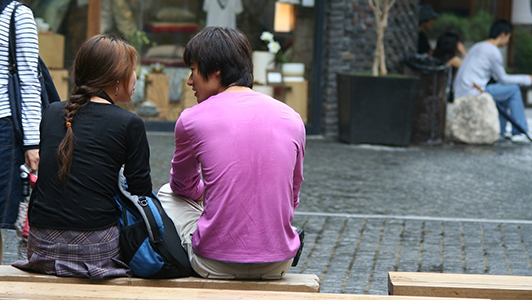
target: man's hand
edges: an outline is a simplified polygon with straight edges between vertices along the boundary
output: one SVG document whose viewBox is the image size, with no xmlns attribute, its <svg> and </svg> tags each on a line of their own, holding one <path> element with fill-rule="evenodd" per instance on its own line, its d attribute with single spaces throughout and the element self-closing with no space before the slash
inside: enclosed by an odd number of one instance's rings
<svg viewBox="0 0 532 300">
<path fill-rule="evenodd" d="M 39 149 L 30 149 L 25 152 L 25 162 L 26 164 L 29 168 L 32 173 L 34 173 L 37 171 L 40 157 L 39 156 Z"/>
<path fill-rule="evenodd" d="M 465 51 L 465 47 L 463 43 L 459 41 L 457 44 L 457 51 L 463 56 L 461 57 L 465 57 L 467 54 L 466 49 Z"/>
</svg>

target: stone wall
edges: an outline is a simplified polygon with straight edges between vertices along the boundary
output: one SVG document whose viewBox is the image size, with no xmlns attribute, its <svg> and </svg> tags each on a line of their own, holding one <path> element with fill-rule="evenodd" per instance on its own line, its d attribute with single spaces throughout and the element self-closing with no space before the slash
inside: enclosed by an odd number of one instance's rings
<svg viewBox="0 0 532 300">
<path fill-rule="evenodd" d="M 324 46 L 326 50 L 325 59 L 324 85 L 322 101 L 322 133 L 328 137 L 338 137 L 338 126 L 336 73 L 344 72 L 360 72 L 367 73 L 371 72 L 375 42 L 375 34 L 374 15 L 366 0 L 328 0 L 326 15 L 326 41 Z M 388 73 L 402 73 L 402 65 L 401 61 L 405 55 L 416 52 L 417 46 L 418 24 L 417 14 L 418 6 L 418 0 L 397 0 L 389 15 L 389 25 L 385 35 L 385 48 Z"/>
</svg>

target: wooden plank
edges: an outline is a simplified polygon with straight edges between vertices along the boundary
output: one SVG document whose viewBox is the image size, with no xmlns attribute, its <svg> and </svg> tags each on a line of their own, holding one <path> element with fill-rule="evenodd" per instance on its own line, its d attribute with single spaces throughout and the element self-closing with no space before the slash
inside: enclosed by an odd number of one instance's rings
<svg viewBox="0 0 532 300">
<path fill-rule="evenodd" d="M 87 16 L 87 26 L 86 39 L 90 39 L 93 36 L 97 35 L 101 33 L 101 11 L 102 7 L 101 4 L 101 0 L 89 0 Z"/>
<path fill-rule="evenodd" d="M 509 21 L 511 21 L 512 9 L 512 0 L 499 0 L 496 2 L 497 8 L 496 12 L 497 16 L 497 19 L 501 19 Z"/>
<path fill-rule="evenodd" d="M 194 277 L 190 277 L 171 279 L 149 279 L 121 277 L 105 280 L 92 280 L 85 278 L 63 277 L 23 271 L 9 265 L 0 265 L 0 282 L 30 282 L 79 284 L 115 285 L 126 286 L 167 287 L 192 288 L 228 289 L 243 290 L 287 291 L 294 292 L 306 292 L 315 293 L 319 291 L 319 280 L 317 276 L 313 274 L 286 274 L 281 280 L 265 280 L 261 281 L 243 280 L 217 280 Z"/>
<path fill-rule="evenodd" d="M 285 96 L 285 103 L 294 109 L 298 113 L 299 113 L 305 124 L 307 124 L 308 106 L 308 81 L 303 81 L 301 82 L 286 82 L 285 85 L 287 88 Z"/>
<path fill-rule="evenodd" d="M 528 300 L 532 299 L 532 276 L 515 276 L 493 275 L 463 274 L 435 273 L 407 272 L 389 272 L 389 276 L 388 287 L 390 295 L 427 296 L 436 297 L 443 297 L 484 298 L 495 300 Z"/>
<path fill-rule="evenodd" d="M 475 16 L 476 12 L 476 0 L 469 0 L 469 17 L 472 18 Z"/>
<path fill-rule="evenodd" d="M 389 296 L 369 295 L 335 294 L 281 292 L 261 291 L 247 291 L 229 290 L 223 291 L 211 289 L 198 289 L 182 288 L 176 289 L 151 287 L 150 288 L 131 286 L 97 285 L 75 284 L 41 283 L 36 282 L 12 282 L 8 283 L 3 283 L 0 289 L 0 299 L 67 299 L 71 300 L 86 299 L 151 299 L 155 300 L 178 299 L 199 299 L 203 300 L 216 299 L 280 299 L 284 300 L 289 299 L 328 299 L 373 300 L 460 300 L 456 298 L 442 298 Z"/>
<path fill-rule="evenodd" d="M 162 73 L 152 73 L 146 74 L 145 81 L 145 100 L 155 104 L 160 113 L 157 119 L 166 120 L 167 115 L 169 110 L 169 78 L 166 74 Z"/>
<path fill-rule="evenodd" d="M 194 95 L 195 93 L 192 88 L 192 87 L 187 85 L 188 78 L 183 78 L 181 82 L 181 92 L 180 101 L 176 103 L 170 103 L 169 110 L 166 120 L 173 121 L 177 120 L 182 111 L 187 108 L 191 107 L 197 104 L 197 99 Z"/>
<path fill-rule="evenodd" d="M 188 78 L 184 78 L 183 80 L 182 78 L 181 89 L 181 97 L 180 102 L 182 102 L 183 108 L 183 110 L 187 108 L 191 107 L 197 104 L 197 99 L 193 90 L 192 87 L 187 84 Z"/>
<path fill-rule="evenodd" d="M 65 39 L 64 35 L 56 34 L 50 32 L 48 33 L 39 33 L 38 36 L 39 50 L 39 54 L 46 65 L 48 69 L 64 69 L 64 59 Z"/>
<path fill-rule="evenodd" d="M 54 70 L 50 69 L 49 72 L 53 82 L 55 86 L 59 96 L 62 101 L 68 99 L 69 91 L 69 81 L 70 79 L 68 70 L 65 69 L 61 70 Z"/>
</svg>

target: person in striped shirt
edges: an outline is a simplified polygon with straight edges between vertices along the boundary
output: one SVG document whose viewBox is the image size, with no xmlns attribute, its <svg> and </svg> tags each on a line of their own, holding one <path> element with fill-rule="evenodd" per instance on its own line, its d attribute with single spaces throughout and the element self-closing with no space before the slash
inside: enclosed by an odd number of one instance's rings
<svg viewBox="0 0 532 300">
<path fill-rule="evenodd" d="M 18 1 L 2 0 L 0 5 L 3 9 L 0 15 L 0 228 L 7 229 L 13 229 L 18 213 L 19 204 L 22 199 L 21 193 L 20 166 L 25 163 L 32 172 L 37 171 L 39 159 L 39 126 L 41 119 L 41 87 L 37 76 L 38 72 L 38 38 L 36 25 L 32 11 L 27 6 L 19 5 Z M 22 141 L 18 141 L 15 137 L 11 114 L 10 102 L 8 94 L 8 69 L 9 31 L 11 16 L 16 5 L 17 7 L 15 14 L 16 56 L 19 75 L 22 100 L 22 125 L 24 136 Z M 3 246 L 0 238 L 0 257 L 1 259 Z"/>
</svg>

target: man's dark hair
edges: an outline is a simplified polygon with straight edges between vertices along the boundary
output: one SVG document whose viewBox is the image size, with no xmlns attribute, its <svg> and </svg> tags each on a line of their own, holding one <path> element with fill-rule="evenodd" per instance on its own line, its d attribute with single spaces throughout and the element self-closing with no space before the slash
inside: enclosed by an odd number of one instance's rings
<svg viewBox="0 0 532 300">
<path fill-rule="evenodd" d="M 211 26 L 203 29 L 190 40 L 187 44 L 184 53 L 184 60 L 187 66 L 189 66 L 196 62 L 199 73 L 206 79 L 216 71 L 220 71 L 221 81 L 221 85 L 226 88 L 230 85 L 234 83 L 239 86 L 253 87 L 253 65 L 251 55 L 252 53 L 251 46 L 246 36 L 240 31 L 236 29 Z"/>
<path fill-rule="evenodd" d="M 506 34 L 511 33 L 513 28 L 510 22 L 509 22 L 505 20 L 496 20 L 492 25 L 490 29 L 489 36 L 489 38 L 495 39 L 502 33 Z"/>
</svg>

